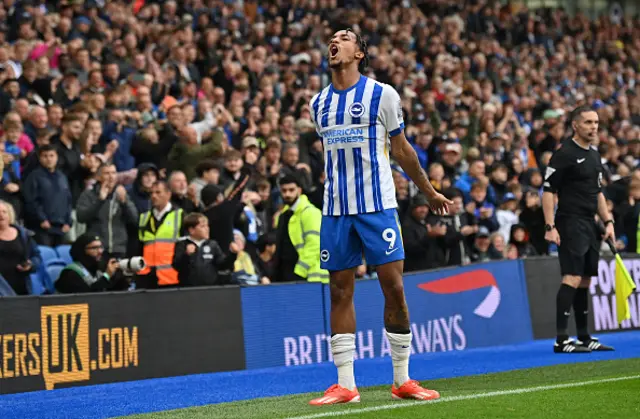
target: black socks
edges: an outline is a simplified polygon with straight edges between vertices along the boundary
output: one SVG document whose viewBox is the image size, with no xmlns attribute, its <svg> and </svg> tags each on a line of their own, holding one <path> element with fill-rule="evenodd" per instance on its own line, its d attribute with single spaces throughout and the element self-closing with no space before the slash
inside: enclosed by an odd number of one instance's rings
<svg viewBox="0 0 640 419">
<path fill-rule="evenodd" d="M 556 303 L 557 305 L 556 318 L 557 340 L 560 343 L 568 338 L 567 330 L 571 307 L 573 303 L 576 290 L 577 289 L 563 283 L 558 291 Z"/>
<path fill-rule="evenodd" d="M 578 288 L 575 293 L 573 304 L 576 325 L 577 331 L 578 339 L 582 340 L 589 339 L 588 326 L 588 288 Z"/>
</svg>

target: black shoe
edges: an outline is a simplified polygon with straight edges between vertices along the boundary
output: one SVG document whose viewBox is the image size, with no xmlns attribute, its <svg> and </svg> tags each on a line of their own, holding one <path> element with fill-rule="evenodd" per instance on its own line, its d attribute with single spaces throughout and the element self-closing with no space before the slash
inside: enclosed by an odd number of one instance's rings
<svg viewBox="0 0 640 419">
<path fill-rule="evenodd" d="M 587 339 L 581 340 L 577 340 L 575 344 L 580 347 L 587 348 L 592 351 L 612 351 L 616 350 L 613 347 L 600 343 L 597 338 L 590 337 Z"/>
<path fill-rule="evenodd" d="M 589 353 L 592 351 L 588 347 L 577 345 L 573 339 L 567 339 L 559 343 L 557 340 L 554 344 L 554 353 Z"/>
</svg>

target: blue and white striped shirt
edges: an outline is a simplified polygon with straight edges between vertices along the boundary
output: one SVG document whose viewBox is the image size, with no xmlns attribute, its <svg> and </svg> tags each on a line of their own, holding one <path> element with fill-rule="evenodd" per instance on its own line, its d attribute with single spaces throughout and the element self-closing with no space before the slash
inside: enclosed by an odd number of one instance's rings
<svg viewBox="0 0 640 419">
<path fill-rule="evenodd" d="M 357 84 L 345 90 L 337 90 L 331 84 L 313 97 L 310 103 L 312 116 L 318 135 L 323 139 L 325 162 L 325 182 L 323 215 L 338 216 L 376 212 L 398 207 L 389 159 L 390 138 L 402 132 L 404 125 L 400 97 L 393 87 L 362 76 Z"/>
</svg>

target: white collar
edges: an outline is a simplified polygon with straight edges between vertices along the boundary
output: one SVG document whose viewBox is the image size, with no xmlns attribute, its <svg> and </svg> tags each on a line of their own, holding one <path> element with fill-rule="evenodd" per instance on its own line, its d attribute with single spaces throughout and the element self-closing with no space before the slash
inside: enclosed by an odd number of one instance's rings
<svg viewBox="0 0 640 419">
<path fill-rule="evenodd" d="M 169 202 L 163 209 L 159 211 L 156 209 L 155 208 L 153 209 L 154 215 L 157 218 L 161 218 L 163 215 L 171 210 L 171 203 Z"/>
<path fill-rule="evenodd" d="M 195 244 L 196 244 L 197 247 L 201 247 L 202 245 L 206 240 L 197 240 L 189 236 L 189 240 Z"/>
</svg>

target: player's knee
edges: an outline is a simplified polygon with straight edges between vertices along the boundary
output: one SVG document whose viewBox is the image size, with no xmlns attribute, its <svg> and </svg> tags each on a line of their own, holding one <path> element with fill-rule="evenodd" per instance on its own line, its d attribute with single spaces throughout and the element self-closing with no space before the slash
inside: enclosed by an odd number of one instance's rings
<svg viewBox="0 0 640 419">
<path fill-rule="evenodd" d="M 562 283 L 563 283 L 570 286 L 577 289 L 580 284 L 582 279 L 580 276 L 572 275 L 565 275 L 564 277 L 563 275 Z"/>
<path fill-rule="evenodd" d="M 346 286 L 346 284 L 338 283 L 331 283 L 330 288 L 331 301 L 335 304 L 337 303 L 348 302 L 352 301 L 354 291 L 352 286 Z"/>
<path fill-rule="evenodd" d="M 403 283 L 394 281 L 394 282 L 387 283 L 382 286 L 385 297 L 388 304 L 392 304 L 394 305 L 401 306 L 405 304 L 404 289 Z"/>
</svg>

